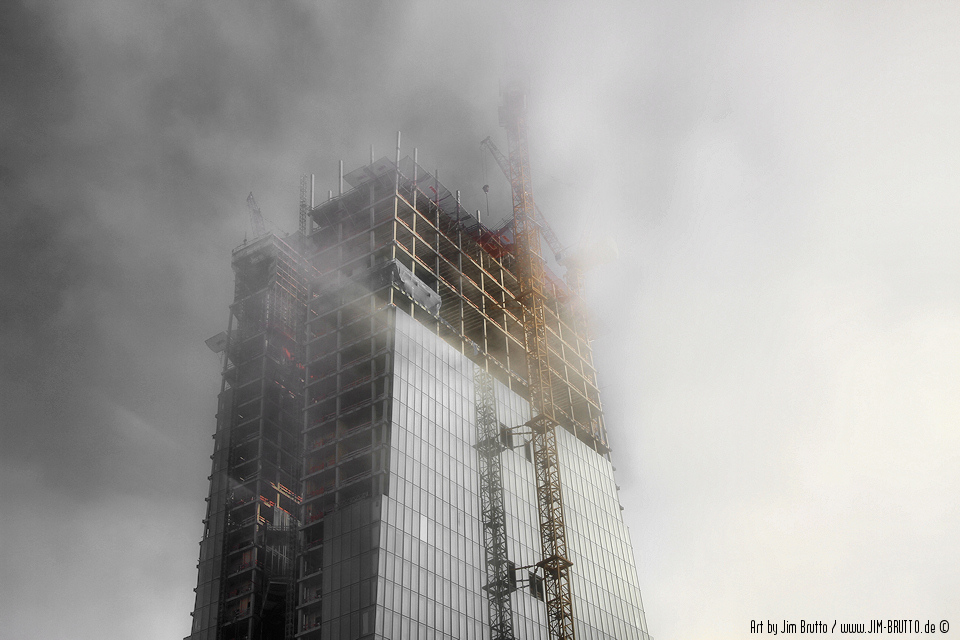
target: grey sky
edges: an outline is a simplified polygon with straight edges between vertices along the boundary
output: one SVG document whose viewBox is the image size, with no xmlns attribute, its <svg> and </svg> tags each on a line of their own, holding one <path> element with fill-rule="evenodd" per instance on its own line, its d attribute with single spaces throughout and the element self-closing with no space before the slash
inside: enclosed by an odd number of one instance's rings
<svg viewBox="0 0 960 640">
<path fill-rule="evenodd" d="M 495 217 L 508 215 L 508 186 L 478 144 L 487 134 L 506 147 L 497 122 L 498 82 L 519 69 L 530 77 L 530 130 L 535 198 L 562 240 L 583 245 L 615 239 L 620 258 L 587 276 L 598 336 L 596 346 L 623 503 L 635 545 L 650 630 L 659 639 L 746 637 L 751 618 L 863 621 L 869 618 L 948 618 L 960 630 L 960 517 L 955 496 L 960 495 L 960 253 L 960 42 L 956 37 L 960 6 L 942 2 L 702 3 L 231 2 L 80 0 L 62 3 L 23 0 L 0 7 L 0 238 L 0 324 L 1 638 L 181 638 L 187 633 L 212 442 L 219 363 L 201 341 L 224 328 L 233 285 L 228 257 L 247 229 L 246 194 L 253 190 L 268 221 L 288 230 L 295 228 L 299 174 L 316 172 L 319 193 L 336 188 L 337 161 L 351 169 L 392 149 L 396 135 L 473 208 L 482 208 L 485 175 Z"/>
</svg>

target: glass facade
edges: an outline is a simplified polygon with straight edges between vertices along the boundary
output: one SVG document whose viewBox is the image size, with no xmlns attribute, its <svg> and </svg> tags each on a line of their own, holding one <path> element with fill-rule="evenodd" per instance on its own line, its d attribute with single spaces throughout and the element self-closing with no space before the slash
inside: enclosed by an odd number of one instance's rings
<svg viewBox="0 0 960 640">
<path fill-rule="evenodd" d="M 474 362 L 405 313 L 397 312 L 395 326 L 390 489 L 382 504 L 376 638 L 489 638 L 484 588 L 484 565 L 474 407 Z M 630 538 L 621 517 L 611 463 L 567 431 L 558 430 L 568 534 L 573 563 L 573 590 L 578 638 L 602 640 L 648 639 Z M 538 596 L 538 580 L 532 567 L 540 557 L 534 472 L 529 449 L 521 435 L 514 435 L 502 457 L 509 557 L 517 567 L 517 589 L 512 596 L 515 635 L 522 640 L 546 640 L 545 606 Z M 497 417 L 508 429 L 529 420 L 529 403 L 497 382 Z"/>
</svg>

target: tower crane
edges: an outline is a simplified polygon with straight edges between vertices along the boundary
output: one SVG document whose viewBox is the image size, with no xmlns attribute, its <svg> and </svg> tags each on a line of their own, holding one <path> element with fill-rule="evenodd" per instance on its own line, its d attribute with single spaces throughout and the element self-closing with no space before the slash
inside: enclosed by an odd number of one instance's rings
<svg viewBox="0 0 960 640">
<path fill-rule="evenodd" d="M 567 283 L 576 296 L 582 296 L 583 282 L 583 270 L 577 259 L 570 255 L 569 250 L 563 247 L 538 206 L 534 202 L 534 210 L 536 214 L 535 222 L 559 264 L 567 268 L 566 277 Z M 488 135 L 480 144 L 494 157 L 497 164 L 508 180 L 512 179 L 509 161 Z"/>
<path fill-rule="evenodd" d="M 549 361 L 546 324 L 545 267 L 540 248 L 540 233 L 535 221 L 536 208 L 532 196 L 526 117 L 526 95 L 522 88 L 514 86 L 504 90 L 499 114 L 500 124 L 507 130 L 509 145 L 509 175 L 513 200 L 514 246 L 520 289 L 519 297 L 523 307 L 523 320 L 528 366 L 528 387 L 533 418 L 526 424 L 531 429 L 536 481 L 538 514 L 542 557 L 537 566 L 543 569 L 549 636 L 553 640 L 575 640 L 575 635 L 570 580 L 571 562 L 568 555 L 564 518 L 556 430 L 557 424 Z"/>
<path fill-rule="evenodd" d="M 247 205 L 250 212 L 251 222 L 253 226 L 255 238 L 264 235 L 266 231 L 263 217 L 258 204 L 251 192 L 248 196 L 247 201 Z"/>
</svg>

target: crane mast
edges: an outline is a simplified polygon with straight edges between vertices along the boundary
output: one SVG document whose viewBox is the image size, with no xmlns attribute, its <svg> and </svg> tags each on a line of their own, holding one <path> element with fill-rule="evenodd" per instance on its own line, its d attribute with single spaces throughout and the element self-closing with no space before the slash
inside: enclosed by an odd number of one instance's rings
<svg viewBox="0 0 960 640">
<path fill-rule="evenodd" d="M 537 564 L 543 571 L 549 633 L 551 640 L 575 640 L 570 578 L 571 561 L 568 556 L 563 510 L 556 430 L 557 423 L 553 396 L 546 331 L 545 267 L 541 253 L 540 236 L 535 219 L 535 206 L 532 195 L 526 120 L 526 95 L 522 89 L 513 87 L 503 91 L 503 102 L 499 112 L 501 126 L 507 129 L 509 144 L 509 172 L 513 203 L 515 246 L 514 251 L 518 270 L 528 368 L 528 387 L 533 418 L 526 424 L 531 428 L 535 470 L 542 559 Z"/>
<path fill-rule="evenodd" d="M 250 212 L 250 217 L 254 232 L 254 237 L 258 238 L 266 233 L 266 230 L 262 214 L 258 204 L 252 192 L 248 195 L 247 202 L 248 208 Z"/>
<path fill-rule="evenodd" d="M 567 268 L 567 283 L 576 295 L 582 296 L 583 279 L 580 267 L 575 260 L 570 260 L 566 252 L 539 207 L 534 202 L 534 208 L 536 215 L 536 223 L 558 262 Z M 482 148 L 486 149 L 494 158 L 497 164 L 507 179 L 511 180 L 510 164 L 508 160 L 488 135 L 480 144 Z"/>
</svg>

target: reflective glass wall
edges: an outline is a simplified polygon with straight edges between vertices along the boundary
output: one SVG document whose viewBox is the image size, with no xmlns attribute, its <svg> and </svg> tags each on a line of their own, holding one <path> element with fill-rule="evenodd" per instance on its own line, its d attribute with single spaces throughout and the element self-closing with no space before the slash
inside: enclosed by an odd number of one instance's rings
<svg viewBox="0 0 960 640">
<path fill-rule="evenodd" d="M 489 639 L 484 584 L 484 552 L 480 512 L 478 455 L 474 447 L 476 440 L 473 373 L 475 363 L 409 316 L 397 311 L 395 327 L 389 495 L 382 498 L 376 637 Z M 622 520 L 611 463 L 565 430 L 558 430 L 568 542 L 574 564 L 572 585 L 578 638 L 603 640 L 648 639 L 629 534 Z M 532 567 L 539 559 L 535 479 L 530 449 L 522 435 L 506 436 L 507 449 L 502 454 L 504 490 L 509 557 L 517 568 L 517 589 L 512 595 L 515 634 L 522 640 L 547 640 L 542 588 Z M 497 416 L 504 427 L 512 428 L 529 420 L 529 403 L 497 382 Z"/>
</svg>

